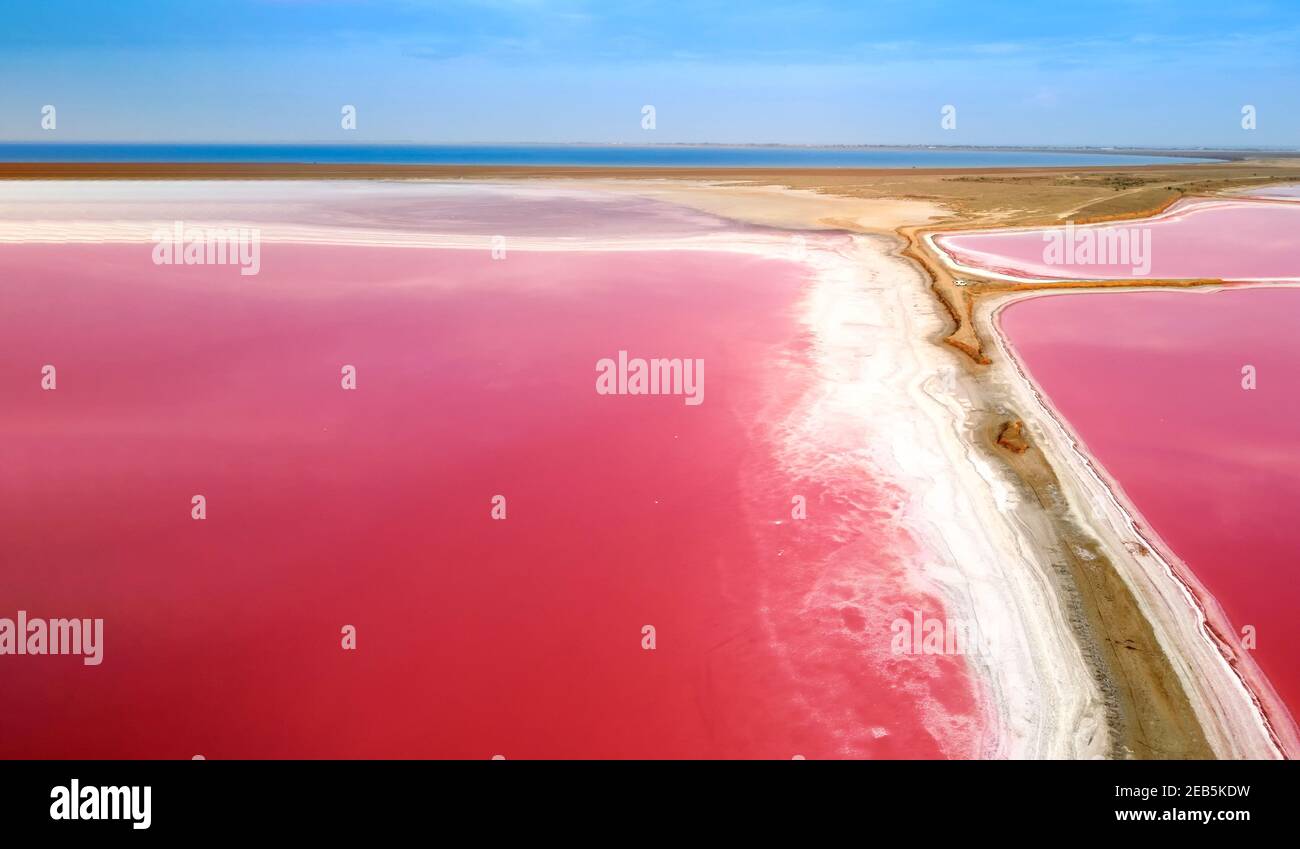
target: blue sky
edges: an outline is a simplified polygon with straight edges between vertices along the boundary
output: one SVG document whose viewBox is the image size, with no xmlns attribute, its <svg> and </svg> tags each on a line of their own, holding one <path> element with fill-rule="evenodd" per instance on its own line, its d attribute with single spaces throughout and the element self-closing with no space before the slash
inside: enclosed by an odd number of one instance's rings
<svg viewBox="0 0 1300 849">
<path fill-rule="evenodd" d="M 1125 2 L 854 2 L 487 0 L 224 0 L 218 3 L 151 0 L 7 2 L 0 34 L 0 140 L 459 142 L 511 141 L 1175 145 L 1300 146 L 1300 3 L 1291 2 L 1129 0 Z M 340 107 L 348 103 L 359 110 L 356 132 L 340 129 Z M 40 129 L 41 106 L 56 105 L 58 124 L 53 132 Z M 1258 130 L 1242 130 L 1240 109 L 1247 103 L 1257 108 Z M 949 103 L 957 108 L 957 129 L 942 130 L 939 110 Z M 641 129 L 641 108 L 656 107 L 657 129 Z"/>
</svg>

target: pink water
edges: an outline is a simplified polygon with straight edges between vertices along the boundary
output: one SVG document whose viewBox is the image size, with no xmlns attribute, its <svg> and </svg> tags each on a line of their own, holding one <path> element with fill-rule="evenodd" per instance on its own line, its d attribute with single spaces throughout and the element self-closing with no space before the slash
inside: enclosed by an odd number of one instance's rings
<svg viewBox="0 0 1300 849">
<path fill-rule="evenodd" d="M 1263 187 L 1242 193 L 1251 197 L 1292 201 L 1300 199 L 1300 184 L 1283 185 Z"/>
<path fill-rule="evenodd" d="M 1133 270 L 1142 264 L 1141 257 L 1116 255 L 1118 262 L 1058 262 L 1046 255 L 1045 230 L 984 232 L 937 236 L 934 242 L 955 261 L 967 267 L 1026 279 L 1051 279 L 1210 278 L 1228 280 L 1300 279 L 1300 240 L 1294 236 L 1300 231 L 1300 204 L 1254 201 L 1191 201 L 1180 204 L 1166 214 L 1147 221 L 1077 227 L 1076 233 L 1116 226 L 1134 233 L 1150 232 L 1150 266 L 1142 275 Z"/>
<path fill-rule="evenodd" d="M 615 192 L 600 192 L 534 182 L 500 184 L 381 181 L 208 182 L 199 191 L 191 182 L 130 182 L 113 183 L 10 183 L 0 198 L 0 222 L 63 221 L 237 222 L 242 226 L 285 224 L 371 229 L 389 233 L 426 233 L 518 237 L 551 236 L 570 239 L 603 236 L 695 236 L 709 232 L 736 231 L 741 224 L 679 205 Z"/>
<path fill-rule="evenodd" d="M 0 757 L 793 757 L 933 757 L 972 754 L 981 723 L 963 657 L 888 656 L 891 617 L 944 612 L 909 576 L 921 557 L 892 516 L 907 494 L 867 477 L 833 481 L 777 461 L 778 425 L 817 382 L 797 304 L 809 284 L 803 266 L 732 253 L 516 252 L 496 263 L 483 251 L 264 245 L 261 275 L 247 279 L 228 267 L 153 267 L 144 245 L 8 245 L 0 249 L 0 617 L 104 617 L 104 664 L 91 668 L 70 657 L 0 656 Z M 688 407 L 680 397 L 597 396 L 594 363 L 623 349 L 636 355 L 704 358 L 705 403 Z M 789 520 L 793 493 L 807 495 L 809 519 Z M 357 366 L 358 390 L 340 389 L 341 365 Z M 40 390 L 43 364 L 57 365 L 57 390 Z M 207 496 L 208 519 L 191 520 L 191 495 Z M 342 625 L 357 627 L 357 651 L 340 648 Z M 507 495 L 508 519 L 492 520 L 490 499 Z M 642 650 L 642 625 L 657 628 L 657 649 Z"/>
<path fill-rule="evenodd" d="M 1230 623 L 1229 640 L 1247 625 L 1256 628 L 1257 648 L 1252 655 L 1293 713 L 1300 713 L 1300 587 L 1296 577 L 1300 532 L 1295 512 L 1300 504 L 1300 337 L 1296 335 L 1300 288 L 1279 287 L 1207 292 L 1134 292 L 1044 296 L 1013 303 L 1001 313 L 1000 323 L 1021 362 L 1112 479 L 1117 480 L 1148 526 L 1172 549 L 1221 605 Z M 1244 365 L 1256 368 L 1257 389 L 1242 389 Z"/>
</svg>

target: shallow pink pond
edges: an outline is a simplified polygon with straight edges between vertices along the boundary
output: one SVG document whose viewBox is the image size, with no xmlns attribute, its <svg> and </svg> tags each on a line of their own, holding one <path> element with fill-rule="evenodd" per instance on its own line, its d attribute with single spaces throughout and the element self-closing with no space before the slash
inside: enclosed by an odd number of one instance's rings
<svg viewBox="0 0 1300 849">
<path fill-rule="evenodd" d="M 159 182 L 103 182 L 89 190 L 84 183 L 8 183 L 0 197 L 0 221 L 191 221 L 226 221 L 246 225 L 284 223 L 379 230 L 385 233 L 427 233 L 519 237 L 547 236 L 569 240 L 634 233 L 640 236 L 690 236 L 741 229 L 737 223 L 675 204 L 618 193 L 549 186 L 543 183 L 518 184 L 355 181 L 221 182 L 205 184 L 201 193 L 185 181 Z"/>
<path fill-rule="evenodd" d="M 1300 279 L 1300 205 L 1257 201 L 1189 201 L 1146 223 L 1127 223 L 1018 231 L 971 233 L 937 236 L 934 243 L 954 261 L 970 268 L 1018 278 L 1043 279 L 1211 278 L 1229 280 Z M 1084 247 L 1088 241 L 1097 246 L 1090 254 Z M 1073 242 L 1073 251 L 1065 250 L 1065 241 Z"/>
<path fill-rule="evenodd" d="M 1242 193 L 1248 196 L 1259 198 L 1267 198 L 1283 200 L 1300 200 L 1300 184 L 1285 185 L 1264 187 Z"/>
<path fill-rule="evenodd" d="M 1001 313 L 1000 326 L 1033 379 L 1140 512 L 1142 519 L 1219 601 L 1230 623 L 1229 639 L 1251 625 L 1258 635 L 1253 656 L 1294 714 L 1300 709 L 1300 582 L 1296 579 L 1300 532 L 1300 336 L 1296 334 L 1300 288 L 1278 287 L 1209 292 L 1133 292 L 1043 296 L 1013 303 Z M 1257 389 L 1242 389 L 1245 365 L 1256 368 Z"/>
<path fill-rule="evenodd" d="M 963 657 L 889 657 L 891 616 L 864 618 L 852 600 L 861 594 L 886 613 L 944 615 L 908 576 L 921 557 L 892 518 L 903 494 L 874 479 L 833 480 L 776 462 L 777 426 L 815 381 L 796 304 L 807 284 L 803 266 L 735 253 L 512 253 L 501 262 L 480 251 L 264 245 L 260 276 L 241 278 L 233 267 L 154 267 L 147 246 L 0 246 L 0 423 L 0 616 L 104 617 L 104 664 L 91 668 L 70 657 L 1 657 L 0 757 L 317 757 L 932 757 L 969 754 L 982 723 Z M 594 364 L 622 349 L 641 355 L 704 358 L 705 403 L 690 407 L 679 397 L 598 396 Z M 830 600 L 815 601 L 831 574 L 851 577 Z M 809 519 L 790 522 L 791 494 L 807 496 Z M 340 388 L 340 365 L 357 366 L 357 391 Z M 57 364 L 57 390 L 41 391 L 40 368 Z M 340 626 L 357 626 L 357 651 L 341 650 Z M 208 519 L 191 520 L 191 495 L 208 497 Z M 492 520 L 490 499 L 507 495 L 507 520 Z M 657 628 L 657 649 L 642 650 L 642 626 Z"/>
</svg>

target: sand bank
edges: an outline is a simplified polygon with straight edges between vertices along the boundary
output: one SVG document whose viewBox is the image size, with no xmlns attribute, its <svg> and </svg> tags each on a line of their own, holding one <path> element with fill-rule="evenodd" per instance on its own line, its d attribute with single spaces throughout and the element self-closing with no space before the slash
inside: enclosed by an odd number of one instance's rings
<svg viewBox="0 0 1300 849">
<path fill-rule="evenodd" d="M 1186 693 L 1207 741 L 1216 756 L 1227 758 L 1276 758 L 1296 752 L 1297 734 L 1292 719 L 1248 654 L 1229 647 L 1222 636 L 1233 631 L 1207 591 L 1150 528 L 1140 528 L 1133 518 L 1138 512 L 1104 470 L 1084 449 L 1080 440 L 1017 361 L 997 323 L 998 313 L 1009 304 L 1025 298 L 1048 297 L 1050 293 L 1018 292 L 980 298 L 973 317 L 984 337 L 995 341 L 984 378 L 992 392 L 1002 395 L 1024 421 L 1026 430 L 1056 471 L 1068 521 L 1084 529 L 1096 541 L 1098 554 L 1118 572 L 1177 678 L 1176 684 Z"/>
<path fill-rule="evenodd" d="M 738 221 L 770 227 L 799 230 L 820 228 L 891 234 L 902 224 L 923 224 L 949 217 L 950 209 L 933 201 L 904 198 L 866 198 L 787 187 L 739 182 L 688 180 L 659 180 L 644 178 L 635 180 L 574 181 L 574 185 L 609 191 L 627 192 L 637 196 L 661 199 Z"/>
</svg>

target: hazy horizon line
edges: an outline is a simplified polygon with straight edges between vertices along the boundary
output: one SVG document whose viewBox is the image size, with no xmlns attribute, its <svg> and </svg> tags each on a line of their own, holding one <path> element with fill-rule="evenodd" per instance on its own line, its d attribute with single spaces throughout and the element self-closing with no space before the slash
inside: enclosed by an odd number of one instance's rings
<svg viewBox="0 0 1300 849">
<path fill-rule="evenodd" d="M 301 146 L 362 147 L 384 145 L 423 147 L 521 146 L 538 147 L 626 147 L 630 148 L 697 147 L 818 149 L 898 149 L 1062 151 L 1075 150 L 1104 151 L 1208 151 L 1300 153 L 1300 146 L 1288 147 L 1187 144 L 1043 144 L 1028 142 L 1012 142 L 996 144 L 939 144 L 920 142 L 861 143 L 849 142 L 749 142 L 715 141 L 639 142 L 574 140 L 570 141 L 479 140 L 471 141 L 424 141 L 405 139 L 373 139 L 364 141 L 312 140 L 213 140 L 167 139 L 64 139 L 58 140 L 0 139 L 0 145 L 21 146 L 121 145 L 128 146 Z"/>
</svg>

